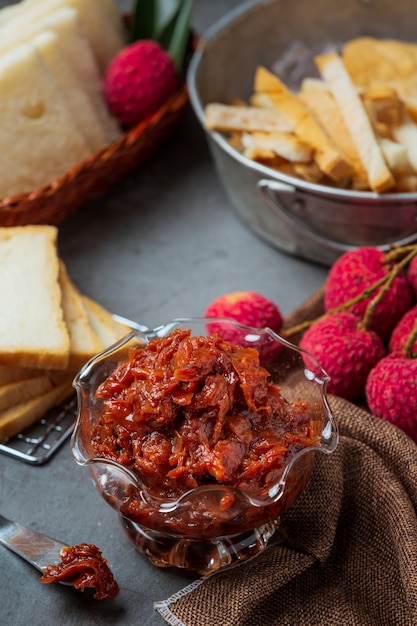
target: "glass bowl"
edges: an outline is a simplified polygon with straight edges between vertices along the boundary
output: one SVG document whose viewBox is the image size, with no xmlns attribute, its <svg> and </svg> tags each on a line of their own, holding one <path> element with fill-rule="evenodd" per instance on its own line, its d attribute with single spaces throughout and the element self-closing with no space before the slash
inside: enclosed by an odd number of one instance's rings
<svg viewBox="0 0 417 626">
<path fill-rule="evenodd" d="M 338 443 L 338 431 L 326 397 L 327 375 L 313 357 L 268 329 L 251 328 L 224 318 L 179 318 L 153 329 L 134 331 L 87 363 L 75 378 L 78 401 L 78 415 L 71 441 L 72 452 L 77 464 L 87 467 L 98 492 L 118 513 L 123 530 L 138 550 L 158 566 L 184 568 L 204 575 L 231 566 L 255 556 L 264 550 L 277 530 L 281 515 L 292 506 L 309 481 L 316 452 L 332 453 Z M 171 348 L 163 353 L 165 359 L 172 359 L 172 345 L 178 346 L 176 336 L 185 332 L 190 336 L 181 346 L 199 345 L 214 334 L 233 351 L 233 368 L 219 360 L 208 370 L 203 351 L 184 352 L 174 375 L 178 379 L 170 403 L 157 404 L 158 388 L 145 385 L 144 367 L 137 359 L 145 358 L 156 344 L 171 342 Z M 135 405 L 119 389 L 134 375 Z M 162 360 L 152 370 L 153 384 L 160 385 Z M 200 377 L 198 384 L 188 380 L 197 373 Z M 148 424 L 142 420 L 145 413 L 152 416 Z M 127 375 L 128 363 L 134 366 Z"/>
</svg>

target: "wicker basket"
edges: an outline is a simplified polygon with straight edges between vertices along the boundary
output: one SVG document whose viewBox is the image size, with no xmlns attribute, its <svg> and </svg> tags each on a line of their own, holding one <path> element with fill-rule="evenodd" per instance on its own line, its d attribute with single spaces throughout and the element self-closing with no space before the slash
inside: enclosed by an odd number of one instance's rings
<svg viewBox="0 0 417 626">
<path fill-rule="evenodd" d="M 17 195 L 0 200 L 0 226 L 14 226 L 32 224 L 50 224 L 57 225 L 89 200 L 103 195 L 113 184 L 135 168 L 144 160 L 149 157 L 167 136 L 173 131 L 184 114 L 188 104 L 188 94 L 184 84 L 180 90 L 167 100 L 154 115 L 126 132 L 113 144 L 97 152 L 87 159 L 73 167 L 62 176 L 51 183 L 30 193 Z"/>
</svg>

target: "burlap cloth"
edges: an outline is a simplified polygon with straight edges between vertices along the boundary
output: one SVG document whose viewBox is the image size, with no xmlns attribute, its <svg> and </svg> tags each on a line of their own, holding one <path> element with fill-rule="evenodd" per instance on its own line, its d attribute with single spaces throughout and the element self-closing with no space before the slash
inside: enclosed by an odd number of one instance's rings
<svg viewBox="0 0 417 626">
<path fill-rule="evenodd" d="M 336 397 L 330 397 L 330 403 L 339 425 L 340 443 L 332 455 L 317 454 L 310 484 L 292 509 L 283 516 L 279 531 L 282 541 L 251 561 L 234 568 L 197 581 L 169 599 L 154 606 L 166 621 L 177 626 L 295 626 L 302 625 L 369 626 L 410 626 L 417 623 L 417 445 L 391 424 L 371 416 L 366 410 Z M 286 320 L 287 326 L 320 313 L 321 293 L 315 295 Z"/>
</svg>

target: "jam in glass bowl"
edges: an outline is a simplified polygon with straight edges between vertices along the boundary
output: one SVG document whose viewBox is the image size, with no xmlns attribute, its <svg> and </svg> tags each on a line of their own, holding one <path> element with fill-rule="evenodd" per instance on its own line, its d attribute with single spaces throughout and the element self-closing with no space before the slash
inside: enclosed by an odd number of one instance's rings
<svg viewBox="0 0 417 626">
<path fill-rule="evenodd" d="M 87 363 L 75 378 L 78 401 L 78 416 L 71 442 L 72 453 L 78 465 L 87 467 L 99 493 L 118 513 L 123 530 L 138 550 L 158 566 L 184 568 L 204 575 L 252 558 L 264 550 L 277 530 L 281 515 L 292 506 L 309 481 L 316 452 L 332 453 L 338 442 L 337 427 L 326 397 L 327 375 L 313 357 L 268 329 L 254 329 L 224 318 L 180 318 L 145 332 L 134 331 Z"/>
</svg>

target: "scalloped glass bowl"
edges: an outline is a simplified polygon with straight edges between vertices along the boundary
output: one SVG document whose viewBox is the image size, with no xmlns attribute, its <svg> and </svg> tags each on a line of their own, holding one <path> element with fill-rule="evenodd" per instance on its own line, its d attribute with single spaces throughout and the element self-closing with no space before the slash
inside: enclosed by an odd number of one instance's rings
<svg viewBox="0 0 417 626">
<path fill-rule="evenodd" d="M 280 518 L 294 503 L 305 488 L 311 476 L 315 452 L 331 453 L 337 445 L 338 439 L 337 427 L 327 400 L 326 391 L 327 375 L 313 357 L 280 337 L 269 329 L 254 329 L 226 319 L 179 318 L 166 324 L 144 332 L 135 331 L 88 362 L 76 377 L 74 383 L 78 398 L 78 417 L 71 441 L 72 452 L 77 464 L 87 467 L 98 492 L 119 514 L 122 529 L 140 552 L 144 554 L 157 566 L 178 567 L 205 574 L 236 564 L 253 557 L 264 550 L 277 530 Z M 255 347 L 260 351 L 262 365 L 267 368 L 284 398 L 290 403 L 300 400 L 308 402 L 309 426 L 313 444 L 295 452 L 272 482 L 260 489 L 239 489 L 220 483 L 202 484 L 185 492 L 178 498 L 157 496 L 139 476 L 117 462 L 98 456 L 92 442 L 92 435 L 103 408 L 103 400 L 96 397 L 96 389 L 110 374 L 119 362 L 125 359 L 131 350 L 145 347 L 151 339 L 166 336 L 177 328 L 190 328 L 192 335 L 202 336 L 219 330 L 230 339 L 242 345 Z"/>
</svg>

